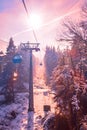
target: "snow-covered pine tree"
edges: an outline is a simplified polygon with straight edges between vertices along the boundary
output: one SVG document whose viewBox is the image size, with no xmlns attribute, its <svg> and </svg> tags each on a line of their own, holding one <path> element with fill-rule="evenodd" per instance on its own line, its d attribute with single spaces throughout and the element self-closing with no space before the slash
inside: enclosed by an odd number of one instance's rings
<svg viewBox="0 0 87 130">
<path fill-rule="evenodd" d="M 58 65 L 58 57 L 59 57 L 57 52 L 56 51 L 54 47 L 48 47 L 47 45 L 44 58 L 45 70 L 45 78 L 46 84 L 49 84 L 50 82 L 50 78 L 52 74 L 53 69 Z"/>
<path fill-rule="evenodd" d="M 15 54 L 16 49 L 16 45 L 15 47 L 14 42 L 12 38 L 10 38 L 9 43 L 7 49 L 7 51 L 4 60 L 5 58 L 5 65 L 2 76 L 5 83 L 6 89 L 5 93 L 6 97 L 7 100 L 11 101 L 11 99 L 14 100 L 12 99 L 14 94 L 13 91 L 13 73 L 15 69 L 14 63 L 13 63 L 12 59 Z M 10 98 L 7 98 L 8 97 Z"/>
</svg>

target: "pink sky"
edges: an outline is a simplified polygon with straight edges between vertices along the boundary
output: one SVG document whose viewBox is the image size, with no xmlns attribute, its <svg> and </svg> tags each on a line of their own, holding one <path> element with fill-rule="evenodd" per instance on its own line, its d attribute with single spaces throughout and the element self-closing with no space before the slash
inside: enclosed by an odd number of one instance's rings
<svg viewBox="0 0 87 130">
<path fill-rule="evenodd" d="M 60 31 L 61 29 L 59 25 L 60 21 L 61 20 L 65 17 L 63 16 L 69 16 L 69 15 L 74 18 L 75 17 L 77 17 L 78 13 L 77 13 L 79 8 L 83 2 L 85 0 L 42 0 L 44 1 L 38 0 L 25 0 L 29 14 L 30 16 L 30 13 L 35 12 L 42 17 L 43 20 L 41 28 L 40 28 L 37 30 L 35 30 L 37 38 L 39 43 L 40 41 L 41 45 L 47 44 L 51 44 L 55 42 L 56 34 L 57 36 L 57 32 L 58 28 Z M 23 6 L 22 1 L 23 0 L 12 0 L 11 2 L 8 0 L 1 0 L 0 4 L 2 5 L 3 4 L 2 10 L 0 10 L 0 39 L 4 40 L 9 41 L 9 38 L 12 36 L 16 45 L 20 44 L 20 42 L 25 42 L 29 41 L 31 42 L 35 42 L 32 31 L 28 31 L 30 30 L 30 26 L 27 24 L 27 20 L 28 18 Z M 1 41 L 0 43 L 1 45 Z"/>
</svg>

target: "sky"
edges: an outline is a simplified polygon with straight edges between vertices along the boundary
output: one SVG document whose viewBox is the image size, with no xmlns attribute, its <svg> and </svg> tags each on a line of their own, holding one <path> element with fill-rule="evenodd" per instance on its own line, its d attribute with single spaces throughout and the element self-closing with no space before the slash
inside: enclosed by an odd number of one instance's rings
<svg viewBox="0 0 87 130">
<path fill-rule="evenodd" d="M 0 49 L 4 49 L 4 47 L 6 47 L 9 41 L 10 37 L 13 37 L 14 42 L 17 46 L 18 45 L 22 42 L 26 42 L 28 41 L 33 43 L 38 42 L 40 43 L 40 45 L 44 47 L 45 45 L 49 45 L 57 43 L 56 42 L 57 33 L 61 31 L 61 27 L 60 24 L 64 17 L 71 17 L 74 19 L 78 17 L 79 17 L 79 10 L 82 5 L 84 2 L 84 0 L 25 0 L 28 12 L 28 17 L 23 5 L 22 0 L 0 0 L 0 40 L 1 38 L 0 43 L 1 48 Z M 30 15 L 35 13 L 41 17 L 42 22 L 39 28 L 33 28 L 37 38 L 37 41 L 35 39 L 33 34 L 32 27 L 29 22 Z M 7 42 L 2 42 L 2 40 L 6 41 Z M 4 45 L 1 45 L 2 44 Z"/>
</svg>

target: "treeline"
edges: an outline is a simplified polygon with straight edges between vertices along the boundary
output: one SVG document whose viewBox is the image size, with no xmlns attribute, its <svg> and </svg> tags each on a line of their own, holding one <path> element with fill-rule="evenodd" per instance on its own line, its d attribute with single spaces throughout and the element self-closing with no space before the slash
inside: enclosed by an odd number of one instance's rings
<svg viewBox="0 0 87 130">
<path fill-rule="evenodd" d="M 58 37 L 58 41 L 62 44 L 62 41 L 68 42 L 71 47 L 71 49 L 68 48 L 68 47 L 62 52 L 59 51 L 49 47 L 46 48 L 46 52 L 45 54 L 44 61 L 46 69 L 45 68 L 46 72 L 46 82 L 49 87 L 51 87 L 51 91 L 54 91 L 55 93 L 54 100 L 57 104 L 56 109 L 56 114 L 58 115 L 58 119 L 60 115 L 66 119 L 67 119 L 68 124 L 69 128 L 67 129 L 71 130 L 76 129 L 74 130 L 79 130 L 87 121 L 87 5 L 85 2 L 85 4 L 82 8 L 82 15 L 85 17 L 82 17 L 78 23 L 73 22 L 73 20 L 68 19 L 67 21 L 66 18 L 63 22 L 64 30 L 61 37 Z M 55 129 L 60 127 L 60 123 L 56 122 L 57 125 Z M 58 120 L 56 117 L 56 121 Z"/>
<path fill-rule="evenodd" d="M 29 57 L 29 51 L 24 51 L 21 49 L 21 45 L 18 46 L 18 48 L 16 47 L 12 38 L 10 38 L 9 43 L 6 49 L 6 54 L 2 54 L 4 53 L 1 51 L 0 56 L 0 94 L 4 94 L 6 98 L 8 101 L 8 102 L 13 100 L 14 92 L 12 91 L 26 91 L 24 84 L 25 83 L 29 83 L 29 69 L 30 71 L 29 64 L 30 64 Z M 15 56 L 19 56 L 20 59 L 21 57 L 21 63 L 14 63 L 14 61 L 13 60 Z M 33 55 L 33 59 L 34 65 L 33 63 L 34 72 L 34 76 L 35 74 L 35 58 Z"/>
<path fill-rule="evenodd" d="M 49 85 L 52 74 L 52 72 L 54 69 L 59 63 L 60 58 L 61 56 L 61 52 L 57 49 L 55 49 L 55 47 L 46 46 L 45 54 L 44 58 L 45 72 L 45 76 L 44 74 L 46 84 Z"/>
</svg>

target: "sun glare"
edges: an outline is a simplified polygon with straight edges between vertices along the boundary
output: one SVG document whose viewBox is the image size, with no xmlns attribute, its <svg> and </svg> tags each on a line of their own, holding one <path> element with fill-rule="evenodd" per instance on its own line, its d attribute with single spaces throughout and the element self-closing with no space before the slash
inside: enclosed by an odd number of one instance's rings
<svg viewBox="0 0 87 130">
<path fill-rule="evenodd" d="M 38 14 L 34 14 L 34 13 L 30 15 L 28 22 L 28 25 L 29 23 L 31 27 L 32 25 L 32 27 L 37 29 L 38 28 L 41 26 L 42 20 L 41 16 Z"/>
</svg>

